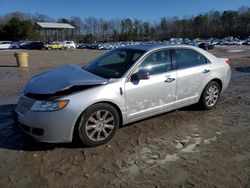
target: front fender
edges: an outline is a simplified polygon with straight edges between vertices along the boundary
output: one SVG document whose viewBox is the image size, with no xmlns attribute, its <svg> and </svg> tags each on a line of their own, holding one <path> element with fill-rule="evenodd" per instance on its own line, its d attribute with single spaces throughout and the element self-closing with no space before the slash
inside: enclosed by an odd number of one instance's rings
<svg viewBox="0 0 250 188">
<path fill-rule="evenodd" d="M 97 86 L 89 89 L 78 92 L 68 96 L 63 97 L 63 99 L 66 99 L 70 101 L 67 107 L 73 117 L 74 124 L 76 124 L 78 119 L 83 112 L 90 106 L 96 103 L 104 102 L 108 102 L 114 104 L 119 108 L 122 115 L 123 123 L 126 123 L 127 119 L 126 111 L 125 106 L 125 101 L 124 94 L 120 92 L 120 87 L 123 91 L 124 84 L 119 83 L 115 83 Z M 72 135 L 73 135 L 74 130 L 74 126 L 71 131 Z"/>
</svg>

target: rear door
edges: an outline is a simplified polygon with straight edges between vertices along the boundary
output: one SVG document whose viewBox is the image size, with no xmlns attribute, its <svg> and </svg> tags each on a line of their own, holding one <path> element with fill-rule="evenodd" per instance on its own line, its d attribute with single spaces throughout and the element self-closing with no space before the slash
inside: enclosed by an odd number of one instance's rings
<svg viewBox="0 0 250 188">
<path fill-rule="evenodd" d="M 208 75 L 209 77 L 211 73 L 211 63 L 200 53 L 192 49 L 186 48 L 177 48 L 175 51 L 175 63 L 177 71 L 178 83 L 177 81 L 177 86 L 176 107 L 181 106 L 189 104 L 191 104 L 198 101 L 200 95 L 201 87 L 204 87 L 204 83 L 207 79 Z"/>
</svg>

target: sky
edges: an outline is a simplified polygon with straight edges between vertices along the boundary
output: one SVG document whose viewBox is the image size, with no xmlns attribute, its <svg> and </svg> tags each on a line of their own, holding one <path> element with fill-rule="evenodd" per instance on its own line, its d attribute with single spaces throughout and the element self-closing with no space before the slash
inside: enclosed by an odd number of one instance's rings
<svg viewBox="0 0 250 188">
<path fill-rule="evenodd" d="M 246 6 L 250 7 L 250 0 L 0 0 L 0 15 L 16 11 L 34 14 L 37 13 L 44 14 L 54 19 L 62 18 L 70 18 L 73 16 L 77 16 L 83 19 L 88 17 L 92 17 L 108 19 L 123 18 L 129 18 L 133 19 L 136 18 L 149 21 L 157 20 L 163 17 L 170 17 L 177 16 L 178 18 L 182 18 L 186 16 L 194 16 L 212 10 L 220 11 L 229 10 L 236 10 L 242 6 Z"/>
</svg>

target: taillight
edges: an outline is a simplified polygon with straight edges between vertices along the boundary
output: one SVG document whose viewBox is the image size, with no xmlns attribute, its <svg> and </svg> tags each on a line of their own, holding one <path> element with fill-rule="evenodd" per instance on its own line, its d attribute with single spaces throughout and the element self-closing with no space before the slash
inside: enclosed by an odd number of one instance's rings
<svg viewBox="0 0 250 188">
<path fill-rule="evenodd" d="M 227 59 L 226 62 L 228 65 L 231 65 L 231 63 L 229 59 Z"/>
</svg>

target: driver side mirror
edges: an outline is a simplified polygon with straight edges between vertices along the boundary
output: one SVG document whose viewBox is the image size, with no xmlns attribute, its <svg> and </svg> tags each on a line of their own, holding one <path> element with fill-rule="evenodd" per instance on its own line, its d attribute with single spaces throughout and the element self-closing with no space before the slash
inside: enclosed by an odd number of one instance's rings
<svg viewBox="0 0 250 188">
<path fill-rule="evenodd" d="M 141 70 L 135 73 L 131 76 L 131 81 L 138 80 L 145 80 L 150 78 L 150 76 L 149 72 Z"/>
</svg>

